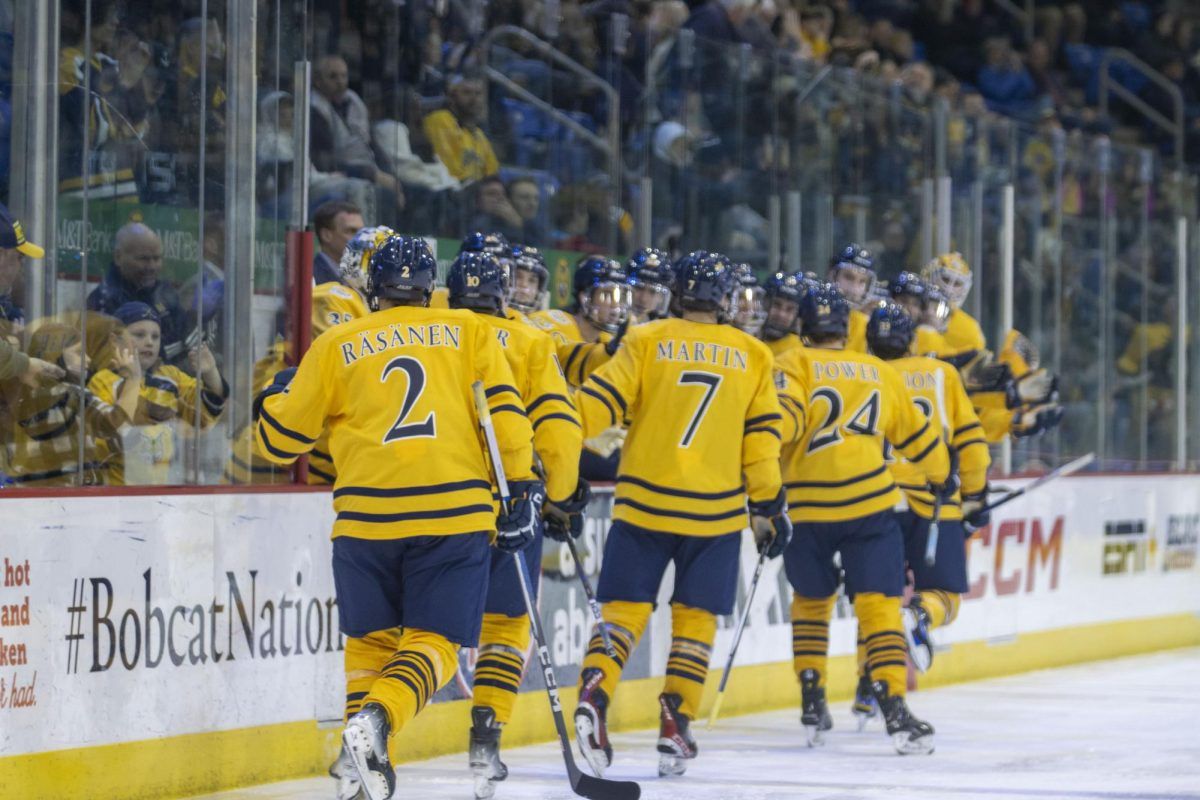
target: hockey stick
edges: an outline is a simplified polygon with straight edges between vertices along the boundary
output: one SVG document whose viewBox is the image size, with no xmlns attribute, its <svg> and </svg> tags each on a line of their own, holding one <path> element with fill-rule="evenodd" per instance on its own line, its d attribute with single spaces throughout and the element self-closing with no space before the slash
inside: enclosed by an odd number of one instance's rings
<svg viewBox="0 0 1200 800">
<path fill-rule="evenodd" d="M 933 513 L 929 528 L 924 559 L 926 566 L 933 566 L 936 562 L 936 552 L 940 531 L 940 518 L 943 501 L 940 494 L 935 494 Z M 943 440 L 949 450 L 953 445 L 949 440 L 950 430 L 945 408 L 944 387 L 945 376 L 940 367 L 934 373 L 935 397 L 938 415 L 941 419 Z M 947 481 L 951 479 L 954 475 L 948 475 Z M 949 468 L 953 469 L 953 460 Z"/>
<path fill-rule="evenodd" d="M 723 700 L 724 694 L 732 669 L 735 657 L 749 616 L 755 593 L 767 559 L 765 547 L 760 554 L 752 580 L 748 589 L 746 602 L 737 624 L 734 637 L 725 667 L 707 723 L 707 729 L 712 729 L 718 716 Z"/>
<path fill-rule="evenodd" d="M 1026 486 L 1010 492 L 999 499 L 982 507 L 977 513 L 989 512 L 1012 501 L 1033 490 L 1055 479 L 1073 474 L 1083 469 L 1092 463 L 1095 459 L 1095 453 L 1088 453 L 1039 477 Z"/>
<path fill-rule="evenodd" d="M 635 782 L 607 780 L 584 774 L 575 763 L 564 718 L 555 675 L 540 618 L 535 607 L 530 589 L 532 584 L 526 564 L 519 553 L 512 553 L 535 642 L 543 677 L 572 790 L 578 795 L 593 800 L 639 800 L 641 787 Z M 472 386 L 479 422 L 484 434 L 503 510 L 507 511 L 511 498 L 490 413 L 482 383 L 477 381 Z"/>
<path fill-rule="evenodd" d="M 584 571 L 582 562 L 573 538 L 568 533 L 566 543 L 576 566 L 576 570 L 585 593 L 588 605 L 601 636 L 606 654 L 611 658 L 616 658 L 616 653 L 611 641 L 607 626 L 602 616 L 601 608 L 594 589 Z"/>
</svg>

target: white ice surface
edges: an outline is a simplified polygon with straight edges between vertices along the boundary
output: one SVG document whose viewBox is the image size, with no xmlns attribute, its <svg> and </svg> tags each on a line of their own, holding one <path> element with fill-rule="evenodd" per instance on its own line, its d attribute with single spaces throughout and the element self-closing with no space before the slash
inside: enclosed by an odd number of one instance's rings
<svg viewBox="0 0 1200 800">
<path fill-rule="evenodd" d="M 698 729 L 700 755 L 683 778 L 665 780 L 656 778 L 655 731 L 614 734 L 615 763 L 608 777 L 641 781 L 646 800 L 782 800 L 786 798 L 822 798 L 828 800 L 1051 800 L 1159 800 L 1200 797 L 1200 650 L 1195 648 L 1027 674 L 911 694 L 909 707 L 937 728 L 936 753 L 930 756 L 897 756 L 877 721 L 863 733 L 855 732 L 847 702 L 835 704 L 835 726 L 822 749 L 804 747 L 796 709 L 724 719 L 713 732 Z M 571 799 L 557 746 L 548 744 L 505 751 L 511 777 L 497 787 L 496 800 Z M 400 766 L 397 797 L 406 800 L 469 800 L 473 797 L 464 754 Z M 207 796 L 204 800 L 333 800 L 333 779 L 321 778 L 274 784 Z"/>
</svg>

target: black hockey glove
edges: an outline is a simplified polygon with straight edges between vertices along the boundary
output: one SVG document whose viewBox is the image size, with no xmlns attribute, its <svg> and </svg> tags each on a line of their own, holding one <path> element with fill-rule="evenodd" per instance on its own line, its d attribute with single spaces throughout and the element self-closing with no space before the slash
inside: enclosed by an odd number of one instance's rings
<svg viewBox="0 0 1200 800">
<path fill-rule="evenodd" d="M 962 499 L 963 524 L 965 532 L 969 536 L 990 523 L 990 511 L 983 510 L 988 503 L 989 488 L 986 484 L 980 492 L 971 494 L 964 494 Z"/>
<path fill-rule="evenodd" d="M 959 489 L 960 485 L 958 476 L 955 472 L 951 471 L 946 481 L 940 484 L 929 483 L 929 491 L 941 500 L 942 505 L 947 505 L 951 503 Z"/>
<path fill-rule="evenodd" d="M 577 539 L 583 533 L 584 513 L 591 497 L 590 485 L 581 477 L 573 494 L 564 501 L 556 503 L 547 500 L 544 511 L 545 535 L 556 541 L 563 542 L 567 541 L 568 536 Z"/>
<path fill-rule="evenodd" d="M 544 484 L 538 480 L 516 481 L 509 484 L 511 497 L 507 515 L 502 510 L 497 519 L 496 547 L 505 552 L 515 553 L 523 549 L 534 541 L 545 498 Z"/>
<path fill-rule="evenodd" d="M 605 345 L 605 351 L 611 357 L 616 353 L 625 334 L 630 324 L 628 318 L 620 323 L 616 331 L 610 340 Z"/>
<path fill-rule="evenodd" d="M 257 421 L 260 417 L 262 405 L 269 396 L 285 392 L 296 373 L 296 367 L 288 367 L 276 373 L 271 384 L 264 388 L 254 399 L 252 406 L 252 420 Z"/>
<path fill-rule="evenodd" d="M 768 558 L 775 558 L 782 554 L 791 539 L 793 528 L 788 513 L 785 490 L 781 489 L 777 497 L 769 501 L 748 504 L 751 517 L 752 527 L 759 553 L 765 553 Z"/>
</svg>

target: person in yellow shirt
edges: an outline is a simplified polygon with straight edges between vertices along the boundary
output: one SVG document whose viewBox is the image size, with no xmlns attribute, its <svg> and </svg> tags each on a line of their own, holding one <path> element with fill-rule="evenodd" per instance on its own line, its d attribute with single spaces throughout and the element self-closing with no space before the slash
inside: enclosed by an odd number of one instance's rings
<svg viewBox="0 0 1200 800">
<path fill-rule="evenodd" d="M 851 307 L 846 350 L 863 353 L 867 352 L 866 333 L 867 314 L 876 303 L 875 292 L 877 278 L 874 268 L 874 256 L 869 250 L 855 243 L 849 243 L 831 260 L 826 280 L 836 286 Z"/>
<path fill-rule="evenodd" d="M 489 252 L 460 252 L 450 267 L 446 280 L 450 307 L 472 310 L 492 328 L 515 378 L 514 384 L 529 415 L 534 434 L 533 445 L 545 481 L 549 515 L 544 533 L 558 539 L 582 532 L 582 512 L 589 499 L 588 485 L 577 477 L 583 435 L 578 415 L 568 396 L 566 384 L 555 358 L 553 343 L 547 334 L 507 315 L 508 273 Z M 476 782 L 476 797 L 492 797 L 495 783 L 506 779 L 508 771 L 499 755 L 501 729 L 510 721 L 529 647 L 530 627 L 522 594 L 507 553 L 493 551 L 474 680 L 468 759 Z M 521 552 L 531 575 L 539 575 L 542 556 L 542 523 L 539 519 L 533 543 Z"/>
<path fill-rule="evenodd" d="M 962 594 L 968 591 L 965 538 L 988 523 L 988 513 L 979 511 L 987 504 L 990 456 L 983 429 L 956 369 L 945 361 L 923 355 L 912 355 L 916 327 L 910 315 L 896 304 L 874 310 L 868 322 L 867 338 L 871 353 L 884 360 L 901 375 L 915 405 L 936 429 L 948 434 L 961 490 L 939 506 L 939 533 L 933 565 L 924 560 L 935 501 L 920 471 L 904 458 L 889 453 L 890 470 L 907 503 L 908 509 L 897 514 L 904 535 L 906 562 L 914 577 L 915 592 L 904 610 L 905 629 L 913 662 L 919 671 L 927 671 L 934 657 L 929 631 L 952 623 L 958 614 Z"/>
<path fill-rule="evenodd" d="M 110 485 L 141 484 L 162 484 L 170 481 L 170 468 L 177 460 L 178 425 L 209 427 L 221 416 L 230 390 L 219 371 L 211 351 L 202 343 L 188 351 L 188 362 L 198 378 L 162 361 L 161 327 L 158 314 L 148 305 L 135 301 L 121 305 L 113 315 L 125 326 L 126 339 L 138 356 L 141 371 L 116 371 L 116 366 L 98 371 L 88 383 L 88 390 L 108 405 L 116 405 L 127 381 L 139 382 L 137 408 L 126 436 L 123 451 L 108 461 L 107 481 Z M 136 465 L 136 471 L 129 469 L 131 463 Z"/>
<path fill-rule="evenodd" d="M 776 358 L 793 349 L 803 349 L 803 344 L 797 332 L 799 304 L 807 287 L 803 275 L 778 272 L 767 279 L 764 289 L 765 318 L 761 327 L 760 338 L 768 347 Z"/>
<path fill-rule="evenodd" d="M 334 486 L 333 567 L 341 629 L 346 636 L 345 661 L 348 718 L 342 739 L 349 767 L 341 771 L 341 796 L 353 797 L 360 787 L 369 800 L 385 800 L 396 787 L 388 743 L 456 673 L 458 647 L 475 647 L 479 638 L 490 564 L 489 543 L 513 553 L 532 543 L 545 489 L 533 472 L 532 427 L 493 328 L 470 311 L 427 309 L 437 269 L 433 254 L 423 239 L 393 235 L 369 260 L 367 287 L 370 316 L 335 326 L 315 341 L 296 369 L 283 372 L 255 399 L 255 436 L 261 452 L 272 462 L 286 465 L 310 450 L 325 428 L 338 472 Z M 480 441 L 472 384 L 484 384 L 514 504 L 497 518 L 491 472 Z M 356 776 L 361 787 L 346 785 Z"/>
<path fill-rule="evenodd" d="M 673 265 L 667 253 L 657 248 L 642 248 L 635 252 L 626 263 L 625 268 L 628 283 L 631 288 L 631 305 L 629 315 L 631 324 L 669 317 L 674 283 Z"/>
<path fill-rule="evenodd" d="M 823 743 L 823 732 L 833 726 L 825 698 L 829 629 L 839 582 L 833 554 L 840 553 L 847 596 L 851 596 L 867 650 L 866 669 L 895 747 L 899 753 L 931 752 L 933 728 L 911 714 L 905 701 L 907 679 L 901 601 L 904 588 L 904 538 L 892 510 L 901 497 L 884 461 L 884 441 L 890 442 L 944 498 L 955 494 L 948 455 L 935 429 L 912 405 L 900 374 L 876 357 L 845 350 L 851 307 L 834 286 L 827 284 L 808 290 L 801 304 L 801 330 L 810 346 L 778 358 L 776 384 L 786 406 L 806 408 L 805 427 L 784 440 L 782 459 L 788 508 L 796 533 L 784 556 L 785 570 L 794 591 L 792 610 L 794 667 L 801 685 L 802 721 L 810 747 Z"/>
<path fill-rule="evenodd" d="M 549 271 L 542 253 L 538 248 L 526 245 L 515 245 L 512 250 L 512 272 L 508 306 L 510 312 L 518 313 L 531 323 L 528 316 L 546 308 L 548 300 Z"/>
<path fill-rule="evenodd" d="M 979 323 L 961 308 L 972 287 L 973 274 L 964 257 L 959 252 L 950 252 L 938 256 L 925 265 L 921 275 L 929 285 L 936 287 L 944 293 L 950 307 L 942 335 L 945 341 L 945 351 L 939 355 L 952 356 L 968 352 L 980 351 L 986 348 L 986 341 Z"/>
<path fill-rule="evenodd" d="M 484 112 L 484 89 L 482 80 L 472 76 L 456 75 L 450 79 L 446 95 L 446 108 L 432 112 L 423 119 L 423 128 L 436 156 L 454 178 L 465 183 L 499 173 L 499 164 L 488 137 L 479 124 Z"/>
<path fill-rule="evenodd" d="M 676 263 L 676 294 L 682 316 L 632 326 L 614 357 L 589 377 L 577 395 L 586 440 L 628 419 L 630 428 L 620 460 L 613 511 L 597 593 L 616 655 L 607 655 L 599 631 L 593 632 L 580 674 L 579 702 L 574 715 L 579 751 L 599 776 L 612 763 L 605 718 L 623 670 L 649 620 L 667 565 L 676 565 L 671 606 L 672 640 L 660 702 L 659 775 L 681 775 L 698 750 L 690 726 L 698 711 L 719 615 L 731 614 L 736 591 L 741 533 L 753 516 L 761 547 L 771 556 L 780 554 L 790 534 L 779 474 L 781 411 L 773 382 L 771 353 L 762 343 L 727 324 L 737 280 L 731 263 L 717 254 L 693 253 Z"/>
<path fill-rule="evenodd" d="M 610 358 L 628 321 L 632 298 L 627 274 L 618 261 L 601 256 L 585 256 L 576 263 L 572 281 L 574 302 L 563 310 L 552 309 L 536 312 L 529 317 L 550 334 L 556 343 L 558 355 L 569 384 L 576 387 L 581 385 L 589 374 Z"/>
</svg>

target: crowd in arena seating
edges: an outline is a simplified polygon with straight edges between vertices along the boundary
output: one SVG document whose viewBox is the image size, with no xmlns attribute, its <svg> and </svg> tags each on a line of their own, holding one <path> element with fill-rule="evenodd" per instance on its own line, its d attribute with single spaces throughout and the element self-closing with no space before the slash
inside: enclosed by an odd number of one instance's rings
<svg viewBox="0 0 1200 800">
<path fill-rule="evenodd" d="M 768 197 L 786 188 L 831 200 L 827 217 L 805 205 L 805 234 L 827 237 L 812 252 L 827 252 L 830 243 L 865 237 L 885 280 L 919 265 L 919 190 L 933 172 L 933 119 L 944 125 L 946 156 L 959 203 L 972 182 L 1017 184 L 1017 309 L 1046 309 L 1022 328 L 1060 324 L 1078 333 L 1060 371 L 1080 378 L 1063 392 L 1066 402 L 1092 403 L 1104 324 L 1115 330 L 1116 417 L 1150 401 L 1159 412 L 1170 404 L 1174 265 L 1168 217 L 1182 198 L 1128 148 L 1105 163 L 1097 148 L 1106 142 L 1155 147 L 1166 164 L 1170 142 L 1117 103 L 1108 118 L 1098 113 L 1097 76 L 1103 47 L 1129 47 L 1175 82 L 1185 96 L 1188 158 L 1200 158 L 1200 59 L 1194 27 L 1197 9 L 1167 0 L 1038 3 L 1031 39 L 1017 19 L 989 0 L 831 0 L 816 2 L 573 0 L 554 4 L 524 0 L 485 3 L 486 20 L 472 15 L 481 4 L 462 1 L 400 4 L 363 0 L 345 14 L 340 4 L 260 1 L 257 118 L 257 205 L 261 220 L 292 219 L 295 109 L 291 62 L 311 57 L 308 219 L 319 206 L 337 213 L 314 221 L 318 255 L 335 261 L 348 234 L 364 223 L 456 239 L 468 230 L 499 231 L 514 242 L 587 253 L 625 253 L 636 245 L 633 220 L 643 186 L 652 187 L 651 245 L 712 247 L 762 268 L 769 262 Z M 222 304 L 227 54 L 222 11 L 205 21 L 196 1 L 170 5 L 139 0 L 61 0 L 58 86 L 60 197 L 102 184 L 107 197 L 201 212 L 205 274 L 178 288 L 162 274 L 162 243 L 153 229 L 135 223 L 116 232 L 112 264 L 87 306 L 107 319 L 132 303 L 152 309 L 172 381 L 190 380 L 196 395 L 176 413 L 203 423 L 223 400 L 219 385 L 196 371 L 200 341 L 185 341 L 200 315 L 208 344 L 220 350 L 212 317 Z M 599 143 L 610 139 L 610 95 L 546 58 L 518 36 L 484 39 L 502 25 L 530 31 L 612 86 L 620 103 L 617 170 Z M 12 108 L 12 2 L 0 0 L 0 199 L 7 197 Z M 1157 110 L 1168 111 L 1169 97 L 1131 72 L 1113 75 Z M 1000 260 L 997 236 L 976 244 L 985 276 Z M 981 207 L 986 231 L 998 229 L 1001 205 L 989 189 Z M 307 11 L 309 41 L 294 27 Z M 51 342 L 46 352 L 60 352 L 72 342 Z M 1112 299 L 1115 322 L 1100 311 Z M 110 340 L 102 330 L 87 348 Z"/>
</svg>

